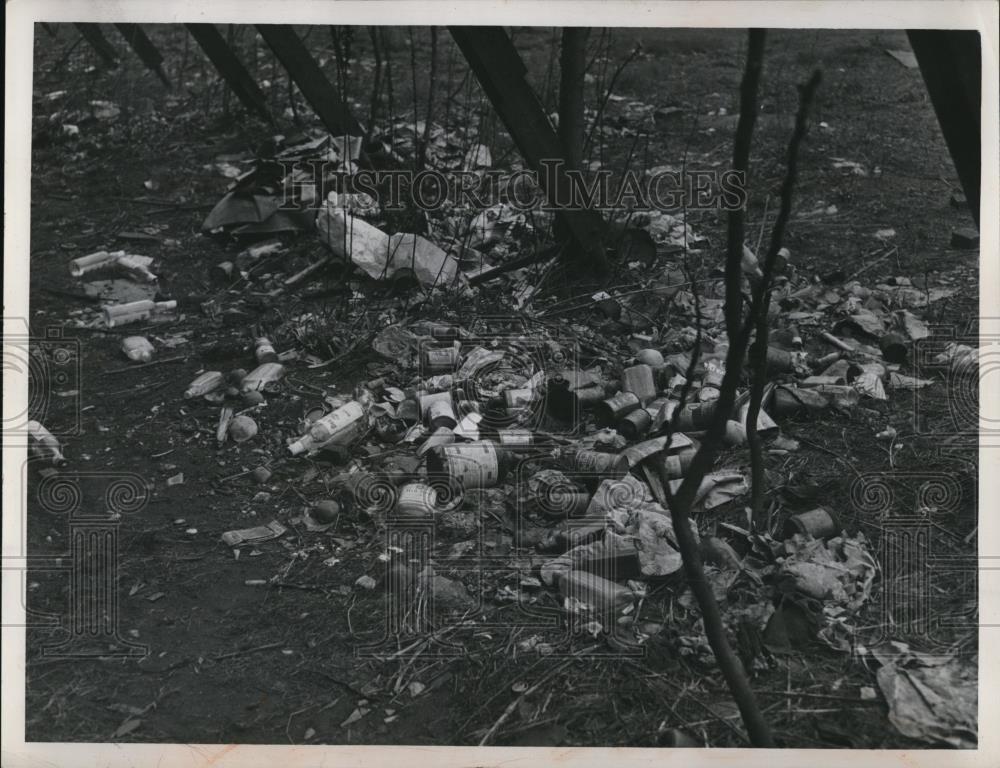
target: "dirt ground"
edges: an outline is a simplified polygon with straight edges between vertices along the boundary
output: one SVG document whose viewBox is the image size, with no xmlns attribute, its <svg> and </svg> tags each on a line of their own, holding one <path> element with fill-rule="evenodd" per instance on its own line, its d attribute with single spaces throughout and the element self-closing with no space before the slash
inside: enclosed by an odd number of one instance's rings
<svg viewBox="0 0 1000 768">
<path fill-rule="evenodd" d="M 84 485 L 84 503 L 98 505 L 107 473 L 135 473 L 150 487 L 148 504 L 118 521 L 118 623 L 122 639 L 148 649 L 136 657 L 68 657 L 43 653 L 65 630 L 29 627 L 25 738 L 36 741 L 477 745 L 510 705 L 514 707 L 489 742 L 508 745 L 645 746 L 666 745 L 675 727 L 714 747 L 746 745 L 744 730 L 717 668 L 680 653 L 670 631 L 678 583 L 660 585 L 641 619 L 666 625 L 635 658 L 558 623 L 536 630 L 506 620 L 510 606 L 492 598 L 510 576 L 493 567 L 478 573 L 441 570 L 466 584 L 478 605 L 465 622 L 416 647 L 386 634 L 385 592 L 354 587 L 363 573 L 382 580 L 385 530 L 370 520 L 342 516 L 333 530 L 317 535 L 292 522 L 307 503 L 324 497 L 327 464 L 288 458 L 284 440 L 323 390 L 345 392 L 387 370 L 385 361 L 363 348 L 321 370 L 293 364 L 286 387 L 259 416 L 260 436 L 244 445 L 215 444 L 216 408 L 181 396 L 200 369 L 251 368 L 253 331 L 268 332 L 281 350 L 300 341 L 274 332 L 289 318 L 308 310 L 328 319 L 330 346 L 309 351 L 336 357 L 395 300 L 374 297 L 364 325 L 321 289 L 338 287 L 335 274 L 277 302 L 259 295 L 221 296 L 231 310 L 209 318 L 201 303 L 220 296 L 208 282 L 208 267 L 236 254 L 242 246 L 202 235 L 200 224 L 230 183 L 211 166 L 218 155 L 257 147 L 274 130 L 243 113 L 180 27 L 149 28 L 175 86 L 170 92 L 128 51 L 118 69 L 107 70 L 69 24 L 36 30 L 31 201 L 31 327 L 35 335 L 56 327 L 80 345 L 79 395 L 51 396 L 43 419 L 52 431 L 79 431 L 65 439 L 68 471 L 94 473 Z M 949 204 L 958 182 L 919 74 L 885 53 L 909 47 L 901 31 L 774 31 L 768 42 L 759 125 L 753 142 L 748 238 L 773 219 L 799 84 L 818 66 L 823 74 L 786 241 L 800 274 L 824 277 L 838 270 L 873 285 L 895 275 L 959 291 L 923 311 L 936 333 L 965 338 L 977 332 L 978 252 L 951 248 L 951 230 L 973 224 L 970 214 Z M 949 388 L 944 383 L 816 420 L 796 418 L 781 423 L 783 434 L 803 441 L 798 453 L 767 458 L 775 495 L 805 486 L 881 552 L 883 523 L 851 500 L 851 485 L 859 472 L 891 473 L 897 510 L 912 510 L 919 479 L 942 474 L 957 479 L 961 499 L 936 511 L 931 520 L 932 554 L 963 562 L 975 553 L 977 449 L 957 433 Z M 605 119 L 629 127 L 628 101 L 682 110 L 640 142 L 625 129 L 591 157 L 617 169 L 682 163 L 724 168 L 730 160 L 746 40 L 744 31 L 616 29 L 610 40 L 594 30 L 587 104 L 594 105 L 617 66 L 641 40 L 644 53 L 621 72 Z M 884 700 L 860 696 L 875 680 L 869 663 L 811 642 L 754 673 L 753 685 L 781 747 L 921 748 L 890 725 Z M 119 352 L 120 334 L 68 327 L 70 313 L 90 305 L 67 270 L 69 259 L 112 246 L 155 257 L 161 264 L 160 294 L 178 300 L 183 317 L 175 326 L 150 328 L 153 339 L 182 331 L 187 341 L 159 352 L 158 365 L 131 368 Z M 931 616 L 962 615 L 974 622 L 936 622 L 931 639 L 902 627 L 887 630 L 894 639 L 975 653 L 975 570 L 936 571 L 926 592 Z M 478 119 L 498 164 L 514 160 L 509 141 L 442 30 L 439 54 L 454 102 L 436 109 L 438 119 Z M 264 44 L 238 29 L 235 38 L 286 132 L 307 112 L 301 97 L 290 111 L 288 84 Z M 66 514 L 38 501 L 39 477 L 28 472 L 28 543 L 31 556 L 65 558 L 70 540 Z M 38 617 L 65 615 L 70 595 L 67 571 L 39 569 L 27 573 L 28 606 Z M 549 76 L 551 29 L 517 28 L 514 35 L 548 109 L 555 106 L 555 84 Z M 396 113 L 405 114 L 427 87 L 426 66 L 411 72 L 407 31 L 392 29 Z M 289 527 L 287 534 L 235 559 L 220 534 L 277 519 Z M 498 518 L 470 513 L 465 518 L 493 555 L 524 559 Z M 365 32 L 352 41 L 359 60 L 348 94 L 359 115 L 367 114 L 371 52 Z M 726 230 L 722 212 L 693 212 L 691 222 L 721 266 Z M 921 589 L 917 565 L 895 562 L 879 575 L 878 595 Z M 65 115 L 98 99 L 118 106 L 117 117 L 76 119 L 79 136 L 64 133 Z M 314 235 L 288 240 L 290 273 L 323 251 Z M 472 304 L 439 307 L 443 319 L 460 320 L 494 308 L 486 288 Z M 324 28 L 312 28 L 306 42 L 332 75 L 332 42 Z M 880 634 L 879 598 L 869 608 L 861 641 Z M 745 524 L 740 506 L 698 522 L 704 531 L 721 520 Z M 564 651 L 547 657 L 523 648 L 532 634 Z M 596 324 L 594 308 L 586 306 L 554 322 Z M 895 230 L 892 256 L 876 262 L 884 229 Z M 256 485 L 245 472 L 269 462 L 275 475 Z M 898 429 L 899 450 L 875 438 L 889 424 Z M 470 536 L 459 529 L 442 532 L 444 550 Z M 606 330 L 610 346 L 623 349 L 628 334 Z M 427 57 L 428 35 L 420 29 L 414 56 Z M 121 232 L 146 233 L 147 241 L 119 240 Z M 590 295 L 584 283 L 564 295 Z"/>
</svg>

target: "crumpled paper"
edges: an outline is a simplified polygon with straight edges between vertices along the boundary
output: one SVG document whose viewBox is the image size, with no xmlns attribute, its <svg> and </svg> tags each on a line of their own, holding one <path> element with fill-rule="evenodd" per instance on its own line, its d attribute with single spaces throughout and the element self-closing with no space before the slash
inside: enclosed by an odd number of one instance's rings
<svg viewBox="0 0 1000 768">
<path fill-rule="evenodd" d="M 913 651 L 904 643 L 894 641 L 872 650 L 872 654 L 882 665 L 877 673 L 877 682 L 889 707 L 889 720 L 900 733 L 914 739 L 966 749 L 978 747 L 978 671 L 975 661 L 957 656 L 933 656 Z"/>
</svg>

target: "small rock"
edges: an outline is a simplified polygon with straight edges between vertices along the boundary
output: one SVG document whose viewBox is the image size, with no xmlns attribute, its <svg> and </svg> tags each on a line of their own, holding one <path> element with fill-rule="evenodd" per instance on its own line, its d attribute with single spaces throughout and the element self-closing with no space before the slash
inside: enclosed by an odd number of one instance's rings
<svg viewBox="0 0 1000 768">
<path fill-rule="evenodd" d="M 978 249 L 980 242 L 980 236 L 978 231 L 972 228 L 962 228 L 953 231 L 951 237 L 951 247 L 961 249 Z"/>
<path fill-rule="evenodd" d="M 259 484 L 264 484 L 272 477 L 272 473 L 266 466 L 260 466 L 253 470 L 252 475 L 255 482 Z"/>
<path fill-rule="evenodd" d="M 375 579 L 366 574 L 359 577 L 355 582 L 355 586 L 368 591 L 374 590 L 377 584 Z"/>
</svg>

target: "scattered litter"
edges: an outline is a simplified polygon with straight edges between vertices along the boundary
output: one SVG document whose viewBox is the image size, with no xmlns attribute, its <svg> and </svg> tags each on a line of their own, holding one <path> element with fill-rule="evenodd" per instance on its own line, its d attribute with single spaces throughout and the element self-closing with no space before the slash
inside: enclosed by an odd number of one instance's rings
<svg viewBox="0 0 1000 768">
<path fill-rule="evenodd" d="M 275 520 L 266 525 L 247 529 L 228 531 L 222 535 L 222 540 L 227 546 L 232 547 L 250 543 L 258 543 L 277 538 L 285 533 L 286 528 Z"/>
<path fill-rule="evenodd" d="M 978 745 L 978 670 L 974 662 L 965 657 L 957 655 L 934 656 L 917 652 L 904 643 L 895 641 L 872 649 L 872 655 L 882 664 L 877 673 L 878 685 L 889 707 L 889 720 L 901 734 L 928 743 L 941 744 L 961 749 L 975 749 Z"/>
</svg>

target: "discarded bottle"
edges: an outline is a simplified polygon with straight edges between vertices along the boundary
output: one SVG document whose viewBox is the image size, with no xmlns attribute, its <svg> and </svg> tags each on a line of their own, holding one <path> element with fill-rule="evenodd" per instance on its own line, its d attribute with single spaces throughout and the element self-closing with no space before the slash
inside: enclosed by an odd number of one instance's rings
<svg viewBox="0 0 1000 768">
<path fill-rule="evenodd" d="M 305 452 L 313 452 L 329 445 L 343 445 L 350 442 L 362 433 L 367 410 L 363 404 L 357 401 L 352 401 L 313 422 L 307 433 L 289 445 L 289 449 L 293 455 L 299 455 Z"/>
<path fill-rule="evenodd" d="M 565 599 L 574 599 L 586 605 L 593 607 L 598 614 L 604 615 L 617 613 L 632 605 L 634 601 L 634 593 L 627 588 L 595 574 L 580 570 L 572 570 L 562 574 L 558 579 L 559 592 Z"/>
<path fill-rule="evenodd" d="M 89 273 L 110 267 L 116 264 L 119 258 L 124 255 L 125 251 L 109 252 L 105 250 L 101 250 L 91 254 L 75 259 L 70 262 L 70 273 L 72 277 L 79 278 Z"/>
<path fill-rule="evenodd" d="M 279 380 L 283 377 L 285 370 L 283 364 L 270 362 L 260 365 L 248 374 L 243 380 L 240 387 L 242 392 L 257 391 L 264 389 L 266 385 Z"/>
<path fill-rule="evenodd" d="M 265 337 L 260 337 L 255 340 L 255 357 L 259 365 L 267 363 L 274 363 L 278 362 L 278 356 L 270 340 Z"/>
<path fill-rule="evenodd" d="M 60 444 L 57 438 L 50 433 L 40 422 L 31 420 L 26 425 L 29 442 L 29 452 L 34 458 L 57 467 L 64 467 L 68 462 L 62 453 Z"/>
<path fill-rule="evenodd" d="M 199 376 L 190 383 L 184 394 L 184 398 L 188 399 L 209 394 L 222 386 L 224 382 L 224 377 L 222 373 L 218 371 L 207 371 Z"/>
<path fill-rule="evenodd" d="M 508 461 L 506 452 L 499 446 L 489 441 L 476 441 L 468 443 L 439 446 L 427 453 L 427 467 L 428 473 L 448 480 L 450 484 L 466 489 L 492 488 L 499 484 L 508 471 Z"/>
<path fill-rule="evenodd" d="M 152 263 L 152 259 L 148 257 L 124 254 L 117 258 L 117 266 L 127 272 L 134 278 L 143 282 L 151 283 L 157 281 L 157 276 L 148 269 L 148 265 Z"/>
<path fill-rule="evenodd" d="M 131 336 L 123 339 L 121 347 L 122 351 L 128 359 L 134 362 L 147 363 L 152 359 L 155 351 L 151 343 L 145 337 L 137 336 Z"/>
<path fill-rule="evenodd" d="M 103 310 L 104 320 L 108 327 L 117 327 L 141 320 L 152 319 L 158 320 L 166 319 L 177 306 L 177 302 L 174 300 L 159 302 L 148 299 L 123 304 L 105 306 Z"/>
</svg>

